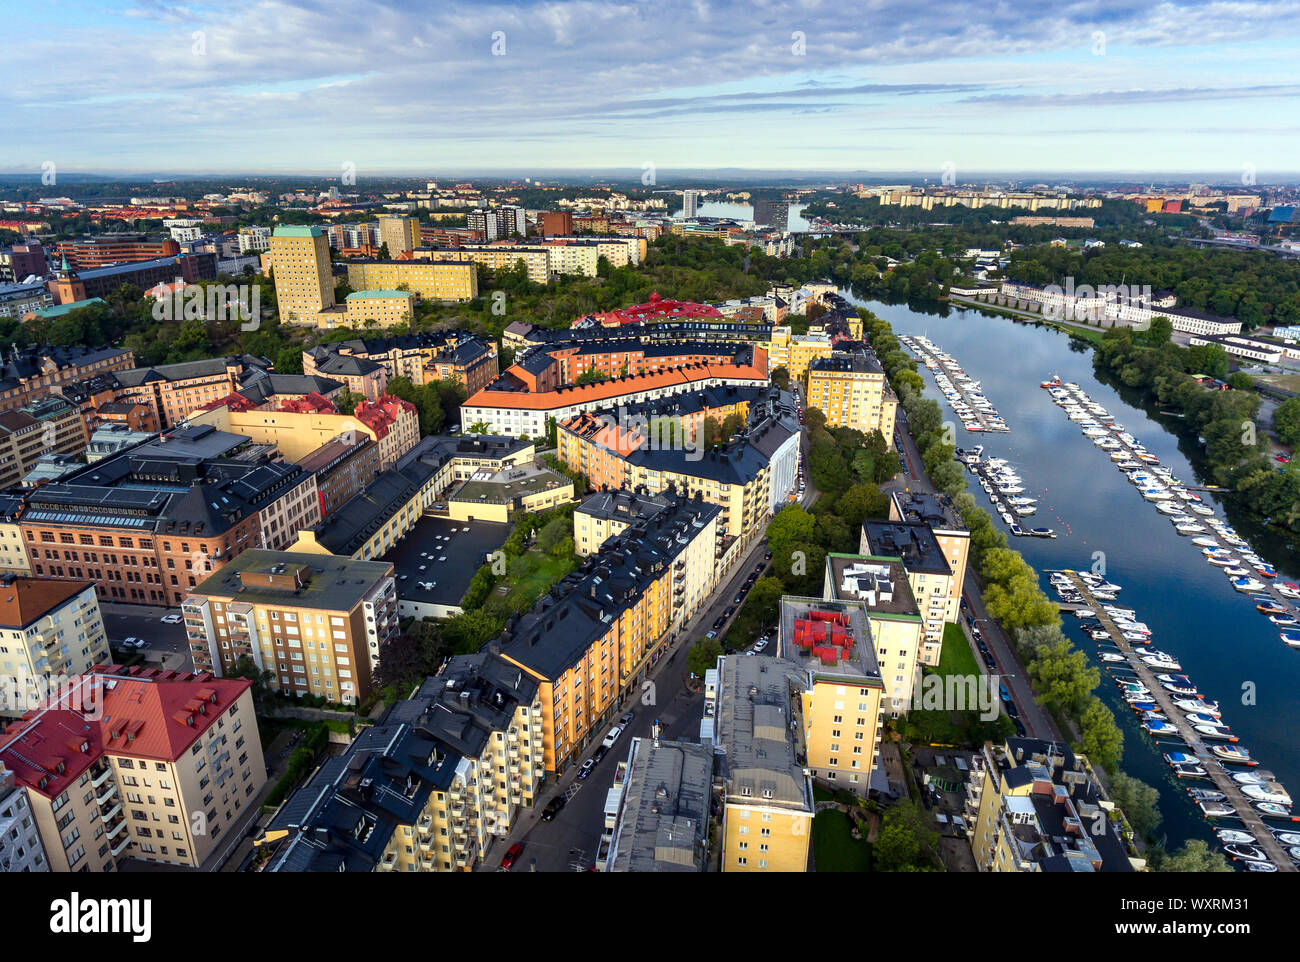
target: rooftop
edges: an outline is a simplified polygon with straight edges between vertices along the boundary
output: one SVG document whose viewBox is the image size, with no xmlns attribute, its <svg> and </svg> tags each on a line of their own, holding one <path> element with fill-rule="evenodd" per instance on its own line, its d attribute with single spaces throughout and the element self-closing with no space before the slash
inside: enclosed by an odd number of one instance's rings
<svg viewBox="0 0 1300 962">
<path fill-rule="evenodd" d="M 364 561 L 333 555 L 249 549 L 238 555 L 192 589 L 191 594 L 234 599 L 242 603 L 321 609 L 347 612 L 352 610 L 384 577 L 392 574 L 392 565 L 382 561 Z"/>
<path fill-rule="evenodd" d="M 838 600 L 863 602 L 871 614 L 919 618 L 919 610 L 907 579 L 907 573 L 900 559 L 895 557 L 829 553 L 826 557 L 826 587 Z"/>
<path fill-rule="evenodd" d="M 708 827 L 714 752 L 710 746 L 677 741 L 658 741 L 648 738 L 634 738 L 630 746 L 621 807 L 608 859 L 607 870 L 617 872 L 664 872 L 703 871 L 705 833 Z"/>
<path fill-rule="evenodd" d="M 951 569 L 943 551 L 929 525 L 921 521 L 900 522 L 884 520 L 866 520 L 863 525 L 868 550 L 876 554 L 900 558 L 909 573 L 915 572 L 951 575 Z"/>
</svg>

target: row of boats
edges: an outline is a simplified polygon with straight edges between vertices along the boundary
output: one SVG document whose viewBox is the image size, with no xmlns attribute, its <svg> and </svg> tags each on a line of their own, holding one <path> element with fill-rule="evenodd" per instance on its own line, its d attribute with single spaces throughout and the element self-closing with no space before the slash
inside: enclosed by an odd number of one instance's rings
<svg viewBox="0 0 1300 962">
<path fill-rule="evenodd" d="M 898 335 L 898 340 L 921 361 L 930 372 L 947 402 L 968 432 L 1009 432 L 1009 427 L 980 389 L 980 382 L 969 377 L 955 360 L 926 337 L 915 335 Z"/>
<path fill-rule="evenodd" d="M 1194 492 L 1187 487 L 1134 437 L 1118 425 L 1103 406 L 1093 401 L 1077 384 L 1061 382 L 1058 376 L 1040 384 L 1098 448 L 1107 451 L 1112 461 L 1157 511 L 1169 518 L 1179 536 L 1187 536 L 1200 549 L 1207 563 L 1222 570 L 1235 590 L 1252 596 L 1258 610 L 1280 629 L 1279 638 L 1290 647 L 1300 648 L 1300 618 L 1285 602 L 1265 594 L 1267 582 L 1282 599 L 1300 599 L 1300 585 L 1277 581 L 1277 571 L 1253 551 L 1245 540 Z"/>
<path fill-rule="evenodd" d="M 1137 617 L 1135 609 L 1112 603 L 1123 587 L 1090 572 L 1051 572 L 1048 580 L 1064 604 L 1089 606 L 1073 609 L 1082 630 L 1098 643 L 1099 657 L 1142 729 L 1159 742 L 1182 742 L 1185 749 L 1197 742 L 1204 744 L 1205 756 L 1181 750 L 1165 752 L 1162 757 L 1179 779 L 1202 780 L 1211 778 L 1210 766 L 1219 766 L 1260 818 L 1291 821 L 1291 796 L 1270 772 L 1254 771 L 1258 764 L 1224 722 L 1218 702 L 1206 698 L 1182 669 L 1176 655 L 1153 646 L 1151 628 Z M 1239 829 L 1218 827 L 1215 832 L 1226 853 L 1253 871 L 1278 871 L 1253 834 Z M 1193 787 L 1188 792 L 1207 819 L 1241 818 L 1226 792 L 1213 788 Z M 1300 866 L 1300 833 L 1285 828 L 1267 826 L 1291 858 Z M 1101 620 L 1104 614 L 1128 646 L 1127 653 Z M 1161 691 L 1154 691 L 1137 671 L 1140 663 Z M 1087 588 L 1087 596 L 1078 589 L 1075 578 Z"/>
<path fill-rule="evenodd" d="M 1056 538 L 1055 532 L 1051 528 L 1022 526 L 1019 520 L 1034 515 L 1037 510 L 1037 500 L 1027 495 L 1023 481 L 1006 459 L 994 457 L 983 459 L 984 445 L 978 445 L 971 449 L 956 449 L 954 456 L 974 474 L 996 512 L 1008 526 L 1013 535 L 1020 536 Z"/>
</svg>

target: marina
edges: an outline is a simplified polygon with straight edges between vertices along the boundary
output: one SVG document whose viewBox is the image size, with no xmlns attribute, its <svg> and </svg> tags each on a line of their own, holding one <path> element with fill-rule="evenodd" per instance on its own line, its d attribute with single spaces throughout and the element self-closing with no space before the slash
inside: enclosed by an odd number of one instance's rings
<svg viewBox="0 0 1300 962">
<path fill-rule="evenodd" d="M 941 350 L 926 337 L 915 335 L 897 335 L 899 342 L 917 357 L 932 374 L 939 389 L 944 395 L 949 406 L 960 419 L 967 432 L 1009 432 L 1009 428 L 1002 417 L 980 389 L 980 382 L 969 377 L 955 359 Z"/>
<path fill-rule="evenodd" d="M 1241 834 L 1249 834 L 1251 841 L 1225 844 L 1225 852 L 1233 859 L 1272 865 L 1277 871 L 1297 871 L 1296 862 L 1262 816 L 1300 822 L 1300 817 L 1290 816 L 1290 796 L 1264 772 L 1244 782 L 1241 775 L 1230 775 L 1225 765 L 1257 765 L 1248 753 L 1232 743 L 1237 741 L 1223 723 L 1216 703 L 1207 703 L 1186 676 L 1170 674 L 1181 669 L 1166 653 L 1150 654 L 1146 645 L 1132 640 L 1135 633 L 1150 641 L 1149 632 L 1133 632 L 1135 612 L 1106 602 L 1096 594 L 1117 594 L 1101 590 L 1097 577 L 1063 569 L 1048 573 L 1062 600 L 1084 606 L 1073 611 L 1097 622 L 1106 639 L 1122 658 L 1103 660 L 1103 666 L 1116 682 L 1130 709 L 1137 713 L 1142 727 L 1155 739 L 1178 744 L 1178 750 L 1165 753 L 1164 758 L 1178 778 L 1207 779 L 1214 784 L 1212 797 L 1206 789 L 1192 788 L 1189 793 L 1206 818 L 1231 818 L 1241 822 Z M 1252 786 L 1268 785 L 1268 790 L 1249 791 Z"/>
<path fill-rule="evenodd" d="M 1099 449 L 1110 452 L 1111 461 L 1156 509 L 1171 520 L 1177 534 L 1192 537 L 1192 544 L 1200 549 L 1206 563 L 1222 571 L 1235 591 L 1250 596 L 1258 611 L 1279 628 L 1278 637 L 1287 647 L 1300 648 L 1300 635 L 1290 629 L 1299 623 L 1300 608 L 1292 603 L 1300 597 L 1300 584 L 1278 580 L 1275 568 L 1259 556 L 1244 538 L 1199 497 L 1198 490 L 1207 490 L 1206 486 L 1187 485 L 1171 473 L 1138 439 L 1114 422 L 1114 418 L 1078 385 L 1053 378 L 1039 384 Z"/>
<path fill-rule="evenodd" d="M 1011 534 L 1018 537 L 1056 538 L 1055 530 L 1047 527 L 1033 526 L 1028 519 L 1036 513 L 1038 501 L 1026 495 L 1026 490 L 1020 477 L 1005 459 L 997 458 L 982 459 L 983 445 L 970 450 L 957 449 L 954 456 L 972 472 L 987 496 L 996 514 L 1006 523 Z"/>
</svg>

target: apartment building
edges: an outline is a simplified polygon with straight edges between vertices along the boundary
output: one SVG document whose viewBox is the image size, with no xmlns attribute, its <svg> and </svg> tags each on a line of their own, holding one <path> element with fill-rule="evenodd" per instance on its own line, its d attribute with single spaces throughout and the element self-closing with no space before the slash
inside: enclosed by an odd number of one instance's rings
<svg viewBox="0 0 1300 962">
<path fill-rule="evenodd" d="M 0 283 L 0 317 L 9 317 L 24 319 L 50 307 L 54 301 L 43 280 L 36 280 L 29 283 Z"/>
<path fill-rule="evenodd" d="M 1067 744 L 1028 738 L 1009 738 L 1003 746 L 986 745 L 974 758 L 967 787 L 966 816 L 972 827 L 968 833 L 979 872 L 1058 872 L 1065 873 L 1130 872 L 1144 868 L 1144 860 L 1131 858 L 1109 814 L 1116 808 L 1105 796 L 1085 756 L 1075 754 Z"/>
<path fill-rule="evenodd" d="M 132 351 L 107 348 L 52 347 L 48 346 L 20 348 L 12 345 L 0 362 L 0 412 L 22 408 L 31 401 L 55 393 L 63 386 L 110 372 L 131 370 L 135 362 Z"/>
<path fill-rule="evenodd" d="M 602 839 L 597 867 L 606 872 L 702 872 L 707 868 L 709 811 L 712 794 L 713 751 L 709 745 L 659 739 L 657 732 L 649 738 L 632 738 L 626 762 L 620 764 L 611 793 L 615 797 L 613 813 L 607 801 L 606 834 Z"/>
<path fill-rule="evenodd" d="M 424 299 L 436 301 L 465 302 L 478 296 L 477 271 L 474 262 L 459 257 L 448 260 L 354 260 L 347 263 L 348 285 L 357 290 L 409 291 Z"/>
<path fill-rule="evenodd" d="M 53 453 L 77 456 L 84 454 L 87 446 L 87 434 L 80 408 L 57 395 L 32 402 L 22 409 L 0 412 L 0 488 L 13 487 L 34 469 L 42 456 Z"/>
<path fill-rule="evenodd" d="M 15 775 L 0 762 L 0 873 L 50 872 L 49 863 L 34 818 L 26 787 L 19 784 Z"/>
<path fill-rule="evenodd" d="M 414 217 L 382 214 L 378 216 L 378 232 L 380 246 L 387 245 L 389 256 L 395 258 L 400 254 L 411 251 L 419 245 L 421 236 L 419 219 Z"/>
<path fill-rule="evenodd" d="M 941 655 L 944 624 L 957 619 L 961 598 L 955 586 L 957 579 L 942 547 L 928 525 L 923 522 L 869 520 L 863 523 L 859 554 L 900 558 L 907 573 L 909 585 L 924 623 L 924 632 L 920 654 L 921 664 L 937 666 Z"/>
<path fill-rule="evenodd" d="M 706 713 L 700 741 L 714 746 L 713 774 L 715 790 L 721 797 L 721 872 L 807 872 L 814 813 L 812 778 L 799 761 L 796 741 L 803 694 L 801 672 L 783 658 L 722 656 L 706 681 Z"/>
<path fill-rule="evenodd" d="M 453 380 L 465 387 L 469 396 L 481 390 L 498 376 L 496 343 L 487 342 L 465 331 L 452 331 L 426 332 L 389 338 L 348 340 L 319 346 L 303 353 L 304 372 L 325 374 L 346 379 L 350 390 L 372 397 L 371 390 L 382 391 L 388 379 L 405 376 L 418 386 L 440 380 Z M 353 378 L 360 378 L 354 386 Z"/>
<path fill-rule="evenodd" d="M 62 241 L 50 246 L 53 256 L 64 258 L 74 270 L 92 269 L 120 264 L 147 261 L 179 255 L 182 249 L 176 240 L 168 238 L 149 238 L 143 235 L 133 235 L 125 237 L 108 236 Z"/>
<path fill-rule="evenodd" d="M 28 557 L 19 519 L 26 506 L 23 498 L 18 495 L 0 494 L 0 575 L 31 575 L 31 563 Z"/>
<path fill-rule="evenodd" d="M 411 697 L 395 704 L 382 724 L 364 728 L 343 755 L 327 759 L 307 783 L 285 802 L 261 840 L 274 847 L 266 872 L 467 872 L 482 862 L 492 841 L 510 834 L 524 808 L 531 807 L 545 777 L 540 755 L 542 710 L 534 678 L 482 653 L 453 657 L 437 676 L 427 679 Z"/>
<path fill-rule="evenodd" d="M 274 673 L 269 685 L 285 694 L 321 696 L 334 703 L 355 704 L 367 698 L 385 646 L 397 633 L 397 607 L 392 564 L 325 555 L 249 549 L 200 583 L 186 595 L 181 605 L 195 668 L 223 677 L 236 668 L 240 659 L 247 656 L 258 669 Z"/>
<path fill-rule="evenodd" d="M 587 497 L 575 508 L 573 517 L 575 553 L 584 557 L 597 553 L 608 540 L 619 535 L 630 526 L 654 516 L 672 502 L 668 495 L 615 489 L 595 493 Z"/>
<path fill-rule="evenodd" d="M 632 526 L 568 576 L 485 650 L 536 679 L 541 703 L 545 771 L 561 772 L 593 737 L 601 737 L 621 698 L 639 687 L 649 667 L 665 652 L 667 642 L 684 628 L 705 601 L 715 582 L 719 547 L 716 508 L 697 499 L 678 499 L 672 507 Z"/>
<path fill-rule="evenodd" d="M 571 502 L 574 498 L 573 480 L 538 462 L 532 464 L 513 467 L 491 474 L 480 472 L 463 483 L 446 497 L 447 516 L 454 521 L 478 520 L 506 524 L 515 512 L 538 513 Z"/>
<path fill-rule="evenodd" d="M 867 434 L 878 430 L 887 443 L 892 443 L 898 402 L 874 353 L 864 345 L 858 344 L 854 350 L 835 350 L 831 356 L 814 358 L 807 367 L 807 404 L 823 411 L 828 426 L 854 429 Z"/>
<path fill-rule="evenodd" d="M 833 350 L 832 338 L 824 334 L 816 335 L 812 334 L 798 335 L 792 334 L 791 328 L 784 326 L 772 327 L 768 350 L 770 368 L 785 367 L 791 380 L 802 383 L 806 380 L 809 366 L 815 358 L 830 358 Z"/>
<path fill-rule="evenodd" d="M 111 655 L 93 583 L 73 579 L 55 578 L 38 579 L 6 574 L 0 578 L 0 715 L 20 715 L 40 704 L 46 683 L 81 675 L 94 665 L 110 663 Z"/>
<path fill-rule="evenodd" d="M 408 291 L 371 290 L 352 293 L 345 298 L 345 313 L 341 325 L 354 328 L 379 327 L 393 327 L 399 325 L 409 325 L 413 318 L 415 295 Z M 334 316 L 322 314 L 322 318 Z"/>
<path fill-rule="evenodd" d="M 178 279 L 187 283 L 215 279 L 217 275 L 217 254 L 203 252 L 199 253 L 185 253 L 173 256 L 81 270 L 69 266 L 66 260 L 47 284 L 56 305 L 65 305 L 109 296 L 125 284 L 147 290 L 161 284 L 171 284 Z"/>
<path fill-rule="evenodd" d="M 949 586 L 944 618 L 949 623 L 958 624 L 965 579 L 970 557 L 970 533 L 951 499 L 944 494 L 903 491 L 890 493 L 890 520 L 927 526 L 947 561 L 952 577 Z"/>
<path fill-rule="evenodd" d="M 329 241 L 319 226 L 281 226 L 275 228 L 269 239 L 268 253 L 275 284 L 277 305 L 280 317 L 290 323 L 317 323 L 317 315 L 335 306 L 334 280 L 331 267 Z M 354 289 L 369 286 L 353 284 Z"/>
<path fill-rule="evenodd" d="M 175 606 L 203 576 L 250 547 L 280 548 L 292 541 L 297 530 L 320 523 L 320 504 L 313 474 L 277 459 L 274 451 L 205 425 L 183 429 L 98 462 L 66 478 L 40 486 L 27 495 L 27 507 L 19 520 L 34 577 L 72 577 L 95 581 L 101 600 Z"/>
<path fill-rule="evenodd" d="M 117 371 L 113 374 L 117 381 L 116 401 L 126 403 L 139 403 L 148 408 L 154 423 L 164 429 L 176 425 L 192 412 L 241 389 L 245 382 L 259 373 L 269 372 L 270 363 L 265 359 L 246 354 Z"/>
<path fill-rule="evenodd" d="M 355 432 L 335 437 L 296 461 L 303 470 L 314 474 L 321 507 L 321 519 L 328 518 L 343 504 L 359 493 L 378 476 L 381 470 L 379 448 L 376 442 L 368 436 Z"/>
<path fill-rule="evenodd" d="M 194 869 L 228 842 L 230 826 L 266 783 L 266 772 L 248 680 L 215 678 L 209 674 L 99 665 L 77 681 L 74 691 L 11 724 L 0 738 L 0 760 L 26 789 L 52 872 L 115 871 L 129 858 Z"/>
<path fill-rule="evenodd" d="M 756 346 L 748 363 L 737 360 L 692 364 L 593 383 L 566 385 L 544 380 L 537 381 L 538 389 L 531 390 L 528 383 L 516 377 L 502 377 L 468 398 L 461 408 L 461 426 L 483 423 L 496 433 L 540 437 L 546 436 L 548 421 L 560 422 L 595 409 L 608 409 L 716 386 L 760 387 L 768 384 L 766 352 Z"/>
</svg>

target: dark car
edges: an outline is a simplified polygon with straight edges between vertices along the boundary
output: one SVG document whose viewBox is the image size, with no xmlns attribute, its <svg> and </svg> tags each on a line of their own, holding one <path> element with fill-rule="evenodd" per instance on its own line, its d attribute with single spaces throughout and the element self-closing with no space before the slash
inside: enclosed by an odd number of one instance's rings
<svg viewBox="0 0 1300 962">
<path fill-rule="evenodd" d="M 761 562 L 756 566 L 754 571 L 755 575 L 759 574 L 763 571 L 766 566 L 766 562 Z M 770 557 L 770 551 L 767 556 Z"/>
<path fill-rule="evenodd" d="M 563 809 L 567 801 L 565 796 L 561 795 L 552 799 L 543 810 L 541 818 L 547 821 L 553 820 L 559 811 Z"/>
<path fill-rule="evenodd" d="M 712 625 L 714 631 L 720 630 L 726 620 L 725 616 L 718 618 Z"/>
<path fill-rule="evenodd" d="M 1012 720 L 1018 735 L 1023 737 L 1027 734 L 1027 730 L 1024 724 L 1018 716 L 1012 716 Z"/>
<path fill-rule="evenodd" d="M 733 600 L 733 604 L 739 606 L 743 601 L 745 595 L 743 591 L 737 593 Z"/>
<path fill-rule="evenodd" d="M 765 554 L 764 556 L 765 560 L 771 560 L 772 558 L 772 553 L 769 549 Z"/>
<path fill-rule="evenodd" d="M 586 760 L 577 774 L 577 780 L 584 780 L 589 776 L 595 765 L 595 759 L 591 758 Z"/>
<path fill-rule="evenodd" d="M 733 614 L 735 610 L 734 606 L 728 606 L 724 611 L 722 616 L 724 620 L 730 618 Z"/>
<path fill-rule="evenodd" d="M 992 670 L 997 668 L 997 664 L 993 655 L 985 648 L 982 652 L 983 659 L 987 667 Z"/>
<path fill-rule="evenodd" d="M 593 754 L 591 761 L 594 763 L 599 763 L 603 758 L 607 752 L 607 748 L 601 744 Z"/>
<path fill-rule="evenodd" d="M 501 868 L 505 870 L 509 870 L 515 865 L 522 853 L 523 847 L 523 843 L 514 843 L 508 850 L 503 857 L 501 863 Z"/>
<path fill-rule="evenodd" d="M 630 711 L 621 716 L 620 723 L 625 726 L 633 720 L 635 716 L 634 712 Z"/>
</svg>

